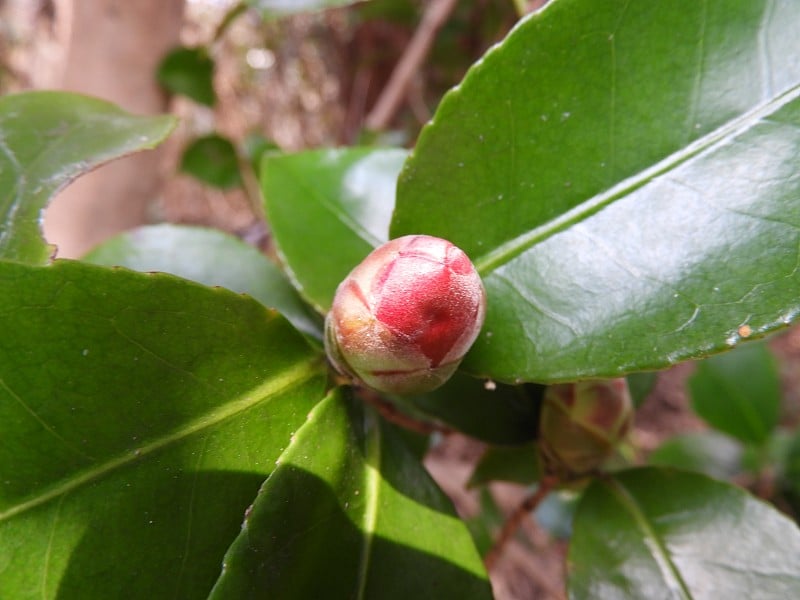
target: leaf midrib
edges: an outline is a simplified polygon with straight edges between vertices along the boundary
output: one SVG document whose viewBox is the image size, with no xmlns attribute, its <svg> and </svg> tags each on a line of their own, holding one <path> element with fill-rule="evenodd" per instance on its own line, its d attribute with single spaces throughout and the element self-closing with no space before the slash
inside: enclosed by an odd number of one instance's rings
<svg viewBox="0 0 800 600">
<path fill-rule="evenodd" d="M 664 542 L 658 534 L 647 516 L 631 493 L 616 478 L 610 478 L 604 482 L 611 493 L 633 519 L 646 538 L 655 543 L 647 545 L 662 575 L 670 590 L 677 593 L 680 600 L 693 600 L 693 597 L 686 583 L 683 579 L 677 567 L 673 562 Z"/>
<path fill-rule="evenodd" d="M 366 505 L 363 520 L 363 527 L 364 543 L 359 564 L 357 600 L 363 600 L 366 596 L 367 583 L 369 578 L 369 569 L 377 520 L 380 491 L 381 435 L 380 426 L 374 414 L 368 412 L 365 416 L 365 427 L 366 431 L 365 448 L 365 497 Z"/>
<path fill-rule="evenodd" d="M 320 362 L 314 358 L 291 366 L 250 391 L 214 410 L 199 417 L 179 428 L 167 433 L 140 447 L 110 459 L 92 468 L 74 475 L 44 490 L 39 494 L 0 512 L 0 524 L 10 519 L 97 480 L 161 450 L 168 446 L 182 441 L 202 431 L 212 427 L 284 392 L 296 385 L 304 383 L 320 372 Z"/>
<path fill-rule="evenodd" d="M 744 133 L 785 106 L 800 98 L 800 83 L 780 94 L 731 120 L 649 167 L 596 195 L 549 221 L 501 244 L 493 250 L 475 259 L 474 263 L 477 270 L 484 277 L 512 260 L 533 246 L 579 222 L 645 185 L 655 178 L 674 169 L 698 155 L 721 143 L 732 139 Z"/>
</svg>

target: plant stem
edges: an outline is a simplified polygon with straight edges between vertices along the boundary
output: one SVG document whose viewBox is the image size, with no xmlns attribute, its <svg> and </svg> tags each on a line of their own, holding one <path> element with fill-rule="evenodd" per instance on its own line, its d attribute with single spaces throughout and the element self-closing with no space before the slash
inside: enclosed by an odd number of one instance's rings
<svg viewBox="0 0 800 600">
<path fill-rule="evenodd" d="M 453 434 L 453 430 L 443 425 L 417 419 L 403 413 L 393 404 L 372 391 L 362 388 L 359 394 L 364 401 L 374 407 L 379 414 L 388 421 L 411 431 L 425 435 L 436 433 L 440 433 L 443 435 Z"/>
<path fill-rule="evenodd" d="M 488 572 L 495 566 L 505 547 L 518 530 L 525 517 L 535 510 L 542 501 L 555 487 L 559 482 L 559 478 L 549 475 L 542 478 L 536 491 L 527 497 L 508 518 L 504 524 L 494 544 L 483 560 Z"/>
<path fill-rule="evenodd" d="M 421 65 L 431 49 L 436 35 L 456 6 L 456 0 L 434 0 L 427 5 L 421 21 L 403 55 L 397 64 L 388 82 L 365 121 L 366 127 L 371 130 L 380 131 L 387 127 L 402 102 L 406 96 L 409 84 L 414 76 L 418 73 Z"/>
</svg>

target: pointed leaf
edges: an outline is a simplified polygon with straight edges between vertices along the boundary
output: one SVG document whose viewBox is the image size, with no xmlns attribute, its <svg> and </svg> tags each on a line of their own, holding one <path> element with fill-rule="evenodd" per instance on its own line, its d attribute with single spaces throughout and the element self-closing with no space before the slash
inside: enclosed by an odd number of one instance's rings
<svg viewBox="0 0 800 600">
<path fill-rule="evenodd" d="M 335 392 L 316 407 L 279 460 L 279 466 L 264 485 L 246 518 L 240 535 L 226 556 L 223 572 L 210 598 L 214 599 L 270 597 L 281 598 L 349 598 L 385 600 L 416 598 L 491 598 L 491 592 L 482 564 L 464 523 L 456 517 L 451 504 L 388 426 L 378 421 L 358 403 L 344 398 L 341 392 Z"/>
<path fill-rule="evenodd" d="M 288 270 L 299 291 L 321 312 L 329 308 L 338 283 L 374 248 L 387 241 L 397 175 L 406 156 L 406 151 L 395 149 L 352 148 L 337 150 L 312 151 L 291 155 L 265 156 L 261 177 L 267 217 Z"/>
<path fill-rule="evenodd" d="M 657 379 L 657 372 L 636 372 L 627 376 L 628 385 L 634 406 L 639 407 L 646 399 L 655 386 Z"/>
<path fill-rule="evenodd" d="M 205 598 L 212 585 L 224 552 L 238 531 L 241 515 L 289 439 L 321 396 L 325 382 L 320 357 L 286 321 L 251 299 L 220 289 L 213 290 L 169 275 L 147 275 L 58 260 L 49 268 L 0 262 L 0 479 L 0 597 L 18 600 L 66 598 Z"/>
<path fill-rule="evenodd" d="M 776 359 L 765 344 L 749 344 L 726 354 L 709 358 L 699 363 L 697 369 L 688 382 L 692 406 L 696 413 L 713 427 L 747 443 L 763 444 L 777 425 L 782 395 Z"/>
<path fill-rule="evenodd" d="M 104 101 L 65 92 L 30 92 L 0 97 L 0 258 L 35 264 L 45 263 L 54 250 L 42 240 L 40 229 L 41 213 L 55 193 L 81 174 L 104 162 L 139 150 L 156 147 L 168 134 L 176 122 L 171 116 L 145 117 L 133 116 Z"/>
<path fill-rule="evenodd" d="M 217 230 L 169 224 L 161 224 L 141 227 L 114 237 L 96 247 L 82 259 L 87 262 L 108 266 L 122 266 L 139 271 L 159 271 L 169 273 L 210 286 L 222 286 L 234 291 L 249 294 L 266 306 L 276 309 L 301 331 L 321 340 L 321 326 L 280 270 L 260 252 L 232 235 Z"/>
<path fill-rule="evenodd" d="M 657 599 L 698 599 L 729 598 L 768 599 L 800 597 L 800 531 L 795 524 L 775 509 L 738 488 L 700 475 L 658 468 L 644 468 L 619 473 L 593 483 L 583 496 L 573 522 L 574 532 L 569 553 L 569 596 L 574 600 L 602 598 L 606 600 L 638 598 Z"/>
<path fill-rule="evenodd" d="M 756 1 L 676 2 L 557 0 L 527 19 L 471 69 L 460 86 L 444 97 L 431 124 L 425 128 L 400 177 L 391 236 L 423 232 L 449 239 L 469 253 L 485 280 L 488 294 L 487 325 L 464 365 L 471 372 L 501 380 L 558 381 L 660 368 L 681 360 L 727 349 L 745 338 L 786 326 L 800 315 L 798 253 L 800 238 L 800 184 L 796 159 L 800 149 L 800 50 L 800 5 L 789 2 Z"/>
</svg>

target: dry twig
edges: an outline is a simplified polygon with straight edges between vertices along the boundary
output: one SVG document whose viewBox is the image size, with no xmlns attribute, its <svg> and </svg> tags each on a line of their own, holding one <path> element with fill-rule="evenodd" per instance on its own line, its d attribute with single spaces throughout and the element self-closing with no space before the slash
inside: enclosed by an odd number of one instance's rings
<svg viewBox="0 0 800 600">
<path fill-rule="evenodd" d="M 430 51 L 436 34 L 444 24 L 455 7 L 457 0 L 433 0 L 428 5 L 420 23 L 403 55 L 397 64 L 387 84 L 366 119 L 365 123 L 367 128 L 373 130 L 383 130 L 388 126 L 406 96 L 411 81 Z"/>
</svg>

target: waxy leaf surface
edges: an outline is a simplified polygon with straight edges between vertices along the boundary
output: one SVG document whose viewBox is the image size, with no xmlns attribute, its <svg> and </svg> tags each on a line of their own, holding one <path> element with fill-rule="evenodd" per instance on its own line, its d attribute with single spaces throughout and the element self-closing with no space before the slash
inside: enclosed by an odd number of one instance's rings
<svg viewBox="0 0 800 600">
<path fill-rule="evenodd" d="M 351 148 L 338 150 L 309 151 L 297 154 L 266 156 L 262 164 L 261 179 L 267 217 L 290 276 L 303 296 L 322 312 L 329 308 L 337 286 L 355 266 L 376 247 L 388 240 L 388 228 L 394 204 L 396 180 L 406 155 L 405 151 L 394 149 Z"/>
<path fill-rule="evenodd" d="M 134 116 L 105 101 L 65 92 L 30 92 L 0 97 L 0 258 L 33 264 L 45 264 L 54 250 L 43 241 L 40 229 L 42 211 L 56 192 L 78 176 L 102 163 L 136 151 L 154 147 L 164 139 L 174 126 L 175 119 L 169 116 L 145 117 Z"/>
<path fill-rule="evenodd" d="M 47 268 L 0 261 L 0 474 L 0 597 L 18 600 L 62 598 L 205 598 L 213 585 L 223 556 L 237 534 L 243 513 L 294 433 L 322 396 L 325 379 L 322 359 L 284 319 L 253 300 L 222 289 L 212 289 L 168 275 L 151 275 L 58 260 Z"/>
<path fill-rule="evenodd" d="M 568 557 L 568 587 L 570 599 L 577 600 L 645 598 L 655 600 L 709 600 L 720 598 L 776 599 L 798 597 L 800 593 L 800 531 L 795 523 L 769 505 L 754 498 L 741 489 L 698 474 L 650 467 L 622 472 L 594 482 L 581 499 L 573 523 L 574 530 Z"/>
<path fill-rule="evenodd" d="M 289 599 L 340 598 L 386 600 L 416 598 L 491 598 L 491 591 L 481 561 L 464 523 L 457 518 L 450 503 L 392 429 L 363 407 L 363 403 L 346 398 L 343 392 L 335 391 L 312 411 L 306 423 L 296 433 L 246 516 L 241 532 L 225 559 L 223 572 L 210 597 L 214 600 L 266 597 Z"/>
<path fill-rule="evenodd" d="M 316 315 L 305 304 L 282 272 L 258 250 L 232 235 L 214 229 L 170 224 L 160 224 L 141 227 L 114 237 L 96 247 L 83 257 L 84 261 L 107 266 L 121 266 L 140 271 L 158 271 L 172 274 L 210 286 L 221 286 L 236 292 L 247 293 L 268 307 L 276 309 L 298 329 L 321 340 L 321 326 Z"/>
<path fill-rule="evenodd" d="M 447 238 L 468 252 L 484 278 L 488 294 L 488 311 L 483 333 L 463 365 L 472 372 L 504 381 L 558 381 L 666 367 L 681 360 L 723 350 L 793 322 L 800 311 L 800 172 L 797 168 L 800 137 L 800 4 L 786 1 L 650 2 L 646 0 L 556 0 L 525 20 L 468 72 L 460 86 L 445 96 L 431 123 L 424 130 L 400 177 L 391 237 L 421 232 Z"/>
</svg>

